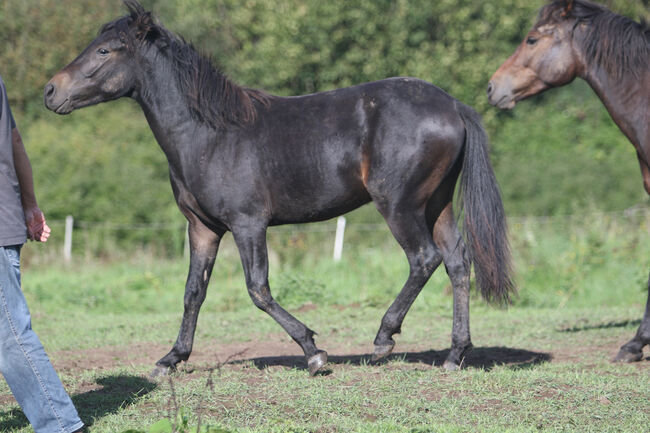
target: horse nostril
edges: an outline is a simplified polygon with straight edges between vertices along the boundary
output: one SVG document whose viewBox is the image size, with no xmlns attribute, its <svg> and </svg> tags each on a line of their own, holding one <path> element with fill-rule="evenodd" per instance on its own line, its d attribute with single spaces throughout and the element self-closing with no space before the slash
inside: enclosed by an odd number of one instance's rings
<svg viewBox="0 0 650 433">
<path fill-rule="evenodd" d="M 488 97 L 489 95 L 490 97 L 494 90 L 494 86 L 492 82 L 491 81 L 488 83 L 487 92 Z"/>
<path fill-rule="evenodd" d="M 55 93 L 55 86 L 52 84 L 50 83 L 46 85 L 45 90 L 45 95 L 46 99 L 49 99 L 53 97 Z"/>
</svg>

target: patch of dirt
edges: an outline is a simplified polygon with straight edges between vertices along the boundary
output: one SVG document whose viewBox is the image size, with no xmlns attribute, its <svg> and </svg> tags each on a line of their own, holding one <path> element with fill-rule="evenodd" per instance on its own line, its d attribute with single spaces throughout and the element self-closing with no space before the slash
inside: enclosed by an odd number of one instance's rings
<svg viewBox="0 0 650 433">
<path fill-rule="evenodd" d="M 603 360 L 612 360 L 617 353 L 624 342 L 614 342 L 605 343 L 588 346 L 575 346 L 558 348 L 552 352 L 553 362 L 562 363 L 574 363 L 583 361 L 587 358 L 591 358 L 596 362 Z M 650 369 L 650 355 L 641 361 L 628 364 L 641 369 Z M 585 367 L 592 368 L 596 367 L 595 363 L 588 363 Z M 645 353 L 647 354 L 647 349 Z"/>
<path fill-rule="evenodd" d="M 307 302 L 298 308 L 296 311 L 300 313 L 316 310 L 318 308 L 317 305 L 311 302 Z"/>
<path fill-rule="evenodd" d="M 10 404 L 17 404 L 15 398 L 10 394 L 6 394 L 4 395 L 0 395 L 0 406 L 4 406 Z"/>
<path fill-rule="evenodd" d="M 213 368 L 221 364 L 228 364 L 228 368 L 243 369 L 253 367 L 258 369 L 295 368 L 307 368 L 300 346 L 279 335 L 248 342 L 195 346 L 189 361 L 178 366 L 183 371 L 188 372 Z M 488 371 L 497 365 L 507 365 L 513 368 L 526 368 L 546 362 L 561 363 L 575 363 L 590 358 L 595 359 L 609 359 L 617 353 L 619 344 L 612 343 L 595 346 L 562 347 L 549 352 L 501 347 L 475 347 L 463 360 L 463 367 L 480 368 Z M 117 347 L 107 347 L 70 351 L 61 351 L 50 354 L 56 370 L 63 372 L 73 372 L 98 369 L 111 369 L 116 367 L 149 365 L 153 368 L 155 362 L 168 352 L 171 346 L 155 343 L 137 343 L 132 345 Z M 383 369 L 408 369 L 415 370 L 441 366 L 449 352 L 448 349 L 437 351 L 421 345 L 397 343 L 397 351 L 378 364 L 384 364 L 388 361 L 402 361 L 382 366 Z M 353 350 L 349 345 L 344 347 L 327 347 L 330 368 L 346 368 L 350 366 L 371 365 L 371 345 L 366 350 Z M 646 360 L 632 364 L 641 369 L 650 369 L 650 362 Z"/>
<path fill-rule="evenodd" d="M 339 311 L 344 311 L 348 309 L 359 309 L 361 308 L 361 304 L 359 302 L 355 302 L 355 303 L 344 305 L 336 305 L 333 307 Z"/>
</svg>

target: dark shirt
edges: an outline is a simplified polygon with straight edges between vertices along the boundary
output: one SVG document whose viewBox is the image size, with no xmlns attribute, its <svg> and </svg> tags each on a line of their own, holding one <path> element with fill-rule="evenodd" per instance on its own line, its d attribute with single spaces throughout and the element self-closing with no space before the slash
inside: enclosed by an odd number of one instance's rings
<svg viewBox="0 0 650 433">
<path fill-rule="evenodd" d="M 20 194 L 20 189 L 14 163 L 12 139 L 12 129 L 16 127 L 9 104 L 4 83 L 0 76 L 0 246 L 18 245 L 26 242 L 26 228 Z"/>
</svg>

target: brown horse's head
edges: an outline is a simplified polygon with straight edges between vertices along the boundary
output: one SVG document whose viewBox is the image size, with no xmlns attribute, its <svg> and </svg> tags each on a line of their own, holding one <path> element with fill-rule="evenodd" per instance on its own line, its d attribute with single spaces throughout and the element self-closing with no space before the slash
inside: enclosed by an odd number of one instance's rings
<svg viewBox="0 0 650 433">
<path fill-rule="evenodd" d="M 124 0 L 131 14 L 107 24 L 101 29 L 99 34 L 79 56 L 55 75 L 47 84 L 44 91 L 44 102 L 47 108 L 59 114 L 67 114 L 76 109 L 115 99 L 132 93 L 137 79 L 134 66 L 135 60 L 133 49 L 134 44 L 147 37 L 147 33 L 152 24 L 152 17 L 134 0 Z"/>
<path fill-rule="evenodd" d="M 575 51 L 573 44 L 573 33 L 576 20 L 571 17 L 574 6 L 574 0 L 558 0 L 544 7 L 540 13 L 540 18 L 530 31 L 511 57 L 504 62 L 494 74 L 489 82 L 487 91 L 490 104 L 506 109 L 512 109 L 518 101 L 534 95 L 553 87 L 561 86 L 572 81 L 580 71 L 579 55 Z"/>
</svg>

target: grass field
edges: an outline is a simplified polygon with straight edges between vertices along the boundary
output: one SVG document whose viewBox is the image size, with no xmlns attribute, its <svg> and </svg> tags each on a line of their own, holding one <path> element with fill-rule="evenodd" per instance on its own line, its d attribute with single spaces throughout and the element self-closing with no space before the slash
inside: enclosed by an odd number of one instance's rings
<svg viewBox="0 0 650 433">
<path fill-rule="evenodd" d="M 33 324 L 91 432 L 120 432 L 130 429 L 146 431 L 154 422 L 173 416 L 178 407 L 194 426 L 198 421 L 233 432 L 363 432 L 646 431 L 650 425 L 650 358 L 630 366 L 609 363 L 619 346 L 631 338 L 639 324 L 647 295 L 646 283 L 650 253 L 650 215 L 644 211 L 625 214 L 594 214 L 581 217 L 510 219 L 512 241 L 520 293 L 509 309 L 494 308 L 474 296 L 471 321 L 474 350 L 466 357 L 462 371 L 449 373 L 440 368 L 450 343 L 451 313 L 450 285 L 443 268 L 437 271 L 407 316 L 394 353 L 386 363 L 371 364 L 372 342 L 382 315 L 403 284 L 408 268 L 404 256 L 385 228 L 360 226 L 365 210 L 351 216 L 342 263 L 330 260 L 333 222 L 324 223 L 309 232 L 274 228 L 270 233 L 272 289 L 277 300 L 318 333 L 316 343 L 330 354 L 329 374 L 309 378 L 299 349 L 270 317 L 254 308 L 245 290 L 241 268 L 231 237 L 223 242 L 200 318 L 192 357 L 169 379 L 154 381 L 147 377 L 154 363 L 169 350 L 178 332 L 187 264 L 184 259 L 162 259 L 140 253 L 116 258 L 79 258 L 65 266 L 45 250 L 50 246 L 29 245 L 25 250 L 24 289 L 32 310 Z M 4 382 L 0 383 L 0 431 L 19 432 L 31 431 Z"/>
</svg>

